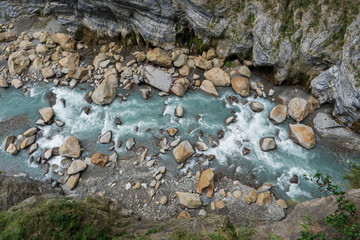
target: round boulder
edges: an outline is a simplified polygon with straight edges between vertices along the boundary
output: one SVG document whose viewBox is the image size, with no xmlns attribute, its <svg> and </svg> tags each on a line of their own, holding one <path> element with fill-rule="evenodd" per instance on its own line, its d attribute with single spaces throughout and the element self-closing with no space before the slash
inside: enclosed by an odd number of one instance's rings
<svg viewBox="0 0 360 240">
<path fill-rule="evenodd" d="M 285 105 L 281 104 L 280 104 L 276 106 L 272 109 L 272 110 L 269 115 L 269 119 L 275 124 L 279 124 L 285 121 L 285 120 L 287 116 L 287 107 Z"/>
<path fill-rule="evenodd" d="M 302 147 L 304 147 L 306 149 L 310 149 L 314 147 L 315 145 L 315 135 L 312 128 L 308 126 L 301 124 L 289 124 L 289 136 L 291 140 Z"/>
<path fill-rule="evenodd" d="M 216 86 L 229 86 L 230 82 L 230 78 L 226 72 L 219 68 L 214 68 L 204 73 L 204 77 L 210 81 Z"/>
<path fill-rule="evenodd" d="M 244 77 L 238 77 L 240 76 L 233 78 L 231 81 L 231 85 L 235 92 L 236 92 L 242 96 L 242 97 L 246 97 L 249 96 L 250 92 L 249 81 L 248 79 Z"/>
<path fill-rule="evenodd" d="M 276 149 L 277 147 L 275 140 L 273 137 L 265 137 L 260 139 L 260 146 L 263 151 L 266 152 Z"/>
</svg>

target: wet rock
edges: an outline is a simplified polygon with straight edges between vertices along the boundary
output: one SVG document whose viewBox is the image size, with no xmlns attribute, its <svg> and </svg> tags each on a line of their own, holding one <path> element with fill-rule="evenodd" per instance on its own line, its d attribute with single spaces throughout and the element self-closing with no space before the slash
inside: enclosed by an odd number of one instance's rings
<svg viewBox="0 0 360 240">
<path fill-rule="evenodd" d="M 195 143 L 196 148 L 200 151 L 204 151 L 208 150 L 208 146 L 203 142 L 199 140 L 198 139 Z"/>
<path fill-rule="evenodd" d="M 36 135 L 32 135 L 32 136 L 26 138 L 22 141 L 21 142 L 21 149 L 24 149 L 28 147 L 34 143 L 35 143 L 36 139 Z"/>
<path fill-rule="evenodd" d="M 187 140 L 182 142 L 178 145 L 178 146 L 174 148 L 173 153 L 174 156 L 176 161 L 179 163 L 183 163 L 184 162 L 195 153 L 195 150 L 191 143 Z"/>
<path fill-rule="evenodd" d="M 171 89 L 171 92 L 180 97 L 183 97 L 186 91 L 190 84 L 189 80 L 185 78 L 181 78 L 176 80 L 175 80 L 173 85 Z"/>
<path fill-rule="evenodd" d="M 116 163 L 118 158 L 118 155 L 116 151 L 114 151 L 109 157 L 109 161 L 112 162 Z"/>
<path fill-rule="evenodd" d="M 67 174 L 70 175 L 78 173 L 86 169 L 87 168 L 87 164 L 83 161 L 79 160 L 74 160 L 76 161 L 73 161 L 67 171 Z"/>
<path fill-rule="evenodd" d="M 299 182 L 298 176 L 295 174 L 293 174 L 289 181 L 290 183 L 294 184 L 298 184 Z"/>
<path fill-rule="evenodd" d="M 215 88 L 214 84 L 210 81 L 208 80 L 204 80 L 201 85 L 200 88 L 203 91 L 207 93 L 216 97 L 219 97 L 219 95 Z"/>
<path fill-rule="evenodd" d="M 289 116 L 293 118 L 295 121 L 300 122 L 308 115 L 307 101 L 301 98 L 294 98 L 290 100 L 288 104 L 288 112 Z"/>
<path fill-rule="evenodd" d="M 11 80 L 11 85 L 15 88 L 17 89 L 22 87 L 23 86 L 23 82 L 19 79 L 15 78 Z"/>
<path fill-rule="evenodd" d="M 276 149 L 277 147 L 275 140 L 273 137 L 265 137 L 260 139 L 260 146 L 263 151 L 266 152 Z"/>
<path fill-rule="evenodd" d="M 272 110 L 269 115 L 269 119 L 275 124 L 279 124 L 285 121 L 285 120 L 287 116 L 287 107 L 285 105 L 281 104 L 280 104 L 276 106 L 272 109 Z"/>
<path fill-rule="evenodd" d="M 107 144 L 111 142 L 112 138 L 112 131 L 110 130 L 106 132 L 103 135 L 99 136 L 99 142 L 102 144 Z"/>
<path fill-rule="evenodd" d="M 49 160 L 52 156 L 52 149 L 46 149 L 43 154 L 43 159 L 45 160 Z"/>
<path fill-rule="evenodd" d="M 108 77 L 95 89 L 91 96 L 93 102 L 99 105 L 107 105 L 111 103 L 115 98 L 116 97 L 116 93 L 117 79 L 114 77 Z"/>
<path fill-rule="evenodd" d="M 126 143 L 126 148 L 128 151 L 132 149 L 136 143 L 134 138 L 129 138 Z"/>
<path fill-rule="evenodd" d="M 214 68 L 210 70 L 205 72 L 204 75 L 205 78 L 210 81 L 215 85 L 213 86 L 229 86 L 230 82 L 230 78 L 226 72 L 219 68 Z"/>
<path fill-rule="evenodd" d="M 35 143 L 31 145 L 29 149 L 29 154 L 31 154 L 37 150 L 38 149 L 38 145 L 39 144 Z"/>
<path fill-rule="evenodd" d="M 91 107 L 83 107 L 82 110 L 86 115 L 89 115 L 90 111 L 91 111 Z"/>
<path fill-rule="evenodd" d="M 159 48 L 153 48 L 155 49 L 151 49 L 147 52 L 146 56 L 149 61 L 152 62 L 157 65 L 164 67 L 171 67 L 172 63 L 172 61 L 171 57 L 168 53 L 163 50 Z"/>
<path fill-rule="evenodd" d="M 43 108 L 39 110 L 38 110 L 40 114 L 45 122 L 45 123 L 49 123 L 52 119 L 54 115 L 54 110 L 50 107 L 47 107 Z"/>
<path fill-rule="evenodd" d="M 179 200 L 180 205 L 184 206 L 191 209 L 198 208 L 202 206 L 202 203 L 200 199 L 200 195 L 198 194 L 194 194 L 186 192 L 176 192 L 176 194 Z"/>
<path fill-rule="evenodd" d="M 229 96 L 227 97 L 226 98 L 227 102 L 231 105 L 235 104 L 233 103 L 238 103 L 238 100 L 236 96 Z"/>
<path fill-rule="evenodd" d="M 12 136 L 8 136 L 3 140 L 2 145 L 2 150 L 6 151 L 10 144 L 13 143 L 14 139 L 14 137 Z"/>
<path fill-rule="evenodd" d="M 265 184 L 261 184 L 263 185 L 259 187 L 257 191 L 259 193 L 269 191 L 274 185 L 270 183 L 263 183 Z"/>
<path fill-rule="evenodd" d="M 180 143 L 181 139 L 182 138 L 176 138 L 174 141 L 170 142 L 170 146 L 173 147 L 175 147 Z"/>
<path fill-rule="evenodd" d="M 109 158 L 106 154 L 100 153 L 96 153 L 92 155 L 91 159 L 91 163 L 95 164 L 101 167 L 105 167 L 105 165 L 109 162 Z"/>
<path fill-rule="evenodd" d="M 256 112 L 260 112 L 263 111 L 264 107 L 265 106 L 261 103 L 257 101 L 254 101 L 256 102 L 252 102 L 250 105 L 250 109 L 251 107 L 252 111 Z"/>
<path fill-rule="evenodd" d="M 28 56 L 27 52 L 23 51 L 19 51 L 11 54 L 10 55 L 8 61 L 8 66 L 10 75 L 15 76 L 15 75 L 19 75 L 26 69 L 27 69 L 30 63 L 30 60 Z"/>
<path fill-rule="evenodd" d="M 176 128 L 171 128 L 167 130 L 167 131 L 169 135 L 169 136 L 174 137 L 178 131 L 178 129 Z"/>
<path fill-rule="evenodd" d="M 235 123 L 236 122 L 236 118 L 234 116 L 230 116 L 226 118 L 224 122 L 225 124 L 226 125 L 230 125 L 228 124 Z"/>
<path fill-rule="evenodd" d="M 7 152 L 12 155 L 16 155 L 18 152 L 18 151 L 15 144 L 12 143 L 11 142 L 6 150 L 6 152 Z"/>
<path fill-rule="evenodd" d="M 206 190 L 207 192 L 207 197 L 211 198 L 213 194 L 214 190 L 214 178 L 215 174 L 210 168 L 202 172 L 198 183 L 196 192 L 200 194 L 202 194 L 203 190 Z"/>
<path fill-rule="evenodd" d="M 184 114 L 184 109 L 182 105 L 180 103 L 175 109 L 174 115 L 179 118 L 182 118 Z"/>
<path fill-rule="evenodd" d="M 37 133 L 38 129 L 35 127 L 33 127 L 29 129 L 24 132 L 23 136 L 25 137 L 29 137 Z"/>
<path fill-rule="evenodd" d="M 69 190 L 71 190 L 75 188 L 79 181 L 80 175 L 80 173 L 76 173 L 78 174 L 71 175 L 66 182 L 66 185 Z"/>
<path fill-rule="evenodd" d="M 217 132 L 217 136 L 220 140 L 221 139 L 224 137 L 224 129 L 223 131 L 222 129 Z"/>
<path fill-rule="evenodd" d="M 144 70 L 144 81 L 148 84 L 160 90 L 165 92 L 169 92 L 173 82 L 173 80 L 172 76 L 168 73 L 154 67 L 150 65 L 145 65 Z"/>
<path fill-rule="evenodd" d="M 60 45 L 62 49 L 63 49 L 66 51 L 73 52 L 75 47 L 75 41 L 72 36 L 71 36 L 67 34 L 61 33 L 57 33 L 52 36 L 52 40 L 56 43 Z"/>
<path fill-rule="evenodd" d="M 118 118 L 115 118 L 115 124 L 118 125 L 122 125 L 122 123 L 120 119 L 121 118 L 116 117 Z"/>
<path fill-rule="evenodd" d="M 57 126 L 62 127 L 66 124 L 65 123 L 59 120 L 56 120 L 55 122 Z"/>
<path fill-rule="evenodd" d="M 80 146 L 78 140 L 75 136 L 72 136 L 68 138 L 60 145 L 59 152 L 61 156 L 65 157 L 76 158 L 80 157 L 81 152 Z"/>
<path fill-rule="evenodd" d="M 307 149 L 310 149 L 314 147 L 315 145 L 315 135 L 312 128 L 308 126 L 301 124 L 289 124 L 289 137 L 297 144 Z"/>
<path fill-rule="evenodd" d="M 250 153 L 250 149 L 245 147 L 244 147 L 242 152 L 243 152 L 244 157 L 245 156 Z"/>
<path fill-rule="evenodd" d="M 236 92 L 242 96 L 242 97 L 246 97 L 249 96 L 250 92 L 249 84 L 249 80 L 247 78 L 241 77 L 236 77 L 231 80 L 231 85 L 235 92 Z"/>
</svg>

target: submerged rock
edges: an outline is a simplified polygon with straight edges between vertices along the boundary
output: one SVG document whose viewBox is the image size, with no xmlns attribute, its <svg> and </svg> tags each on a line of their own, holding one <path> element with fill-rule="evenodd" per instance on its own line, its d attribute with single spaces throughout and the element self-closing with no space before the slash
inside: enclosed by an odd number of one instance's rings
<svg viewBox="0 0 360 240">
<path fill-rule="evenodd" d="M 294 142 L 303 147 L 307 149 L 310 149 L 314 147 L 315 145 L 315 135 L 312 128 L 308 126 L 301 124 L 289 124 L 289 136 Z"/>
</svg>

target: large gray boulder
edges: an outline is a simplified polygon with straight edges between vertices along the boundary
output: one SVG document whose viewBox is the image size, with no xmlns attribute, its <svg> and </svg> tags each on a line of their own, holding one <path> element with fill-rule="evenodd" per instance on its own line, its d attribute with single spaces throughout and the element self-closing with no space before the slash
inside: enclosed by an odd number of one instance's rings
<svg viewBox="0 0 360 240">
<path fill-rule="evenodd" d="M 173 83 L 173 79 L 171 75 L 168 73 L 161 70 L 150 65 L 146 65 L 144 68 L 144 79 L 146 83 L 160 90 L 165 92 L 169 92 L 171 87 Z"/>
<path fill-rule="evenodd" d="M 15 52 L 11 54 L 10 55 L 8 61 L 8 66 L 10 74 L 10 75 L 14 76 L 15 75 L 19 75 L 26 69 L 27 69 L 30 63 L 30 60 L 26 51 L 20 50 L 22 51 Z"/>
</svg>

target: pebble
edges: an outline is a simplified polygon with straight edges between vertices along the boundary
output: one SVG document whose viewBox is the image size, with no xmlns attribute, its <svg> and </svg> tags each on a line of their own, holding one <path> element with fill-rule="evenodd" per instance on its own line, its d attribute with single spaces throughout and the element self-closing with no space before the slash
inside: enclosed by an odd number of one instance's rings
<svg viewBox="0 0 360 240">
<path fill-rule="evenodd" d="M 168 198 L 166 196 L 162 196 L 160 200 L 160 204 L 162 205 L 166 205 L 168 201 Z"/>
<path fill-rule="evenodd" d="M 131 187 L 131 183 L 127 183 L 125 187 L 126 190 L 129 190 Z"/>
</svg>

